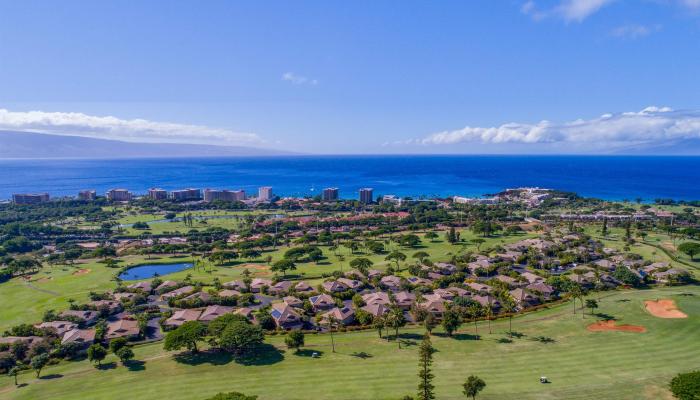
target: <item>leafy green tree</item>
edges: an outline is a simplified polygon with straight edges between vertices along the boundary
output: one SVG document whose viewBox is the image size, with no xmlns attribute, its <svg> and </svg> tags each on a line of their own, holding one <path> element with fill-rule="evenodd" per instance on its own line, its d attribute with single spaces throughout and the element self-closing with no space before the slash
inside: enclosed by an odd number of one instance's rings
<svg viewBox="0 0 700 400">
<path fill-rule="evenodd" d="M 463 391 L 464 395 L 470 397 L 474 400 L 479 392 L 480 392 L 485 388 L 486 384 L 484 380 L 474 375 L 468 377 L 463 385 L 464 390 Z"/>
<path fill-rule="evenodd" d="M 641 283 L 641 279 L 634 273 L 625 267 L 618 267 L 613 271 L 612 276 L 620 281 L 625 284 L 633 286 L 639 286 Z"/>
<path fill-rule="evenodd" d="M 419 349 L 419 381 L 417 399 L 420 400 L 430 400 L 435 399 L 434 390 L 434 386 L 432 383 L 434 376 L 430 368 L 433 362 L 433 355 L 436 351 L 432 346 L 429 334 L 425 335 Z"/>
<path fill-rule="evenodd" d="M 123 365 L 126 365 L 129 361 L 133 359 L 135 355 L 134 354 L 133 350 L 129 347 L 125 346 L 118 349 L 115 354 L 119 358 Z"/>
<path fill-rule="evenodd" d="M 8 370 L 8 375 L 13 377 L 15 386 L 18 386 L 17 374 L 18 375 L 20 371 L 20 368 L 16 366 L 14 366 Z"/>
<path fill-rule="evenodd" d="M 599 307 L 597 300 L 593 299 L 587 299 L 585 303 L 586 304 L 586 308 L 589 308 L 590 310 L 590 314 L 593 315 L 595 309 Z"/>
<path fill-rule="evenodd" d="M 604 217 L 601 232 L 601 233 L 603 237 L 607 237 L 608 233 L 608 227 L 607 225 L 608 221 L 606 217 L 605 219 Z"/>
<path fill-rule="evenodd" d="M 219 337 L 219 346 L 224 350 L 236 354 L 242 354 L 263 343 L 264 339 L 264 335 L 261 327 L 246 322 L 236 321 L 229 324 L 221 333 Z"/>
<path fill-rule="evenodd" d="M 276 261 L 271 267 L 271 270 L 275 272 L 280 271 L 282 272 L 285 277 L 286 275 L 286 271 L 289 270 L 295 270 L 296 266 L 295 262 L 289 259 L 284 258 L 284 259 Z"/>
<path fill-rule="evenodd" d="M 127 339 L 122 337 L 118 338 L 116 338 L 111 340 L 109 344 L 109 348 L 112 353 L 116 354 L 121 348 L 125 347 L 128 343 Z"/>
<path fill-rule="evenodd" d="M 446 235 L 446 239 L 449 243 L 453 244 L 457 242 L 457 236 L 456 231 L 454 227 L 450 227 L 450 228 Z"/>
<path fill-rule="evenodd" d="M 434 317 L 432 313 L 427 313 L 423 321 L 423 324 L 428 334 L 432 334 L 433 329 L 437 326 L 438 322 L 436 318 Z"/>
<path fill-rule="evenodd" d="M 359 257 L 354 259 L 350 261 L 350 265 L 351 267 L 356 269 L 361 273 L 366 276 L 368 272 L 369 268 L 373 267 L 373 263 L 370 259 L 362 257 Z"/>
<path fill-rule="evenodd" d="M 423 236 L 427 239 L 431 241 L 433 241 L 439 237 L 439 236 L 436 232 L 432 231 L 429 231 Z"/>
<path fill-rule="evenodd" d="M 396 269 L 400 271 L 399 267 L 401 262 L 406 260 L 406 255 L 403 253 L 398 251 L 394 251 L 385 257 L 386 262 L 387 261 L 391 261 L 395 263 L 396 267 Z"/>
<path fill-rule="evenodd" d="M 687 242 L 683 243 L 678 246 L 678 250 L 687 255 L 694 261 L 695 260 L 694 256 L 697 254 L 700 254 L 700 243 L 690 242 Z"/>
<path fill-rule="evenodd" d="M 475 239 L 471 239 L 471 243 L 477 246 L 477 251 L 480 251 L 480 247 L 486 242 L 486 240 L 482 238 L 473 238 Z"/>
<path fill-rule="evenodd" d="M 409 234 L 405 235 L 402 235 L 399 240 L 399 242 L 402 246 L 406 247 L 410 247 L 412 248 L 418 246 L 421 242 L 420 237 L 414 234 Z"/>
<path fill-rule="evenodd" d="M 298 352 L 300 347 L 304 346 L 304 333 L 300 330 L 292 330 L 285 338 L 285 343 L 288 348 L 294 348 Z"/>
<path fill-rule="evenodd" d="M 31 358 L 30 364 L 31 368 L 35 370 L 37 379 L 38 377 L 39 379 L 41 371 L 48 363 L 50 358 L 48 353 L 42 353 Z"/>
<path fill-rule="evenodd" d="M 381 316 L 375 316 L 373 320 L 373 328 L 377 330 L 380 340 L 382 337 L 382 332 L 386 325 L 385 317 Z"/>
<path fill-rule="evenodd" d="M 229 313 L 220 316 L 210 322 L 208 326 L 208 334 L 214 337 L 219 337 L 225 328 L 230 324 L 234 322 L 240 322 L 249 323 L 246 317 L 238 314 Z"/>
<path fill-rule="evenodd" d="M 427 252 L 423 251 L 418 251 L 412 255 L 412 259 L 413 258 L 417 260 L 421 263 L 423 263 L 424 260 L 429 257 L 429 254 Z"/>
<path fill-rule="evenodd" d="M 165 339 L 164 346 L 165 351 L 178 350 L 184 347 L 185 348 L 194 353 L 198 352 L 197 342 L 203 340 L 208 329 L 200 322 L 196 321 L 187 321 L 172 331 L 168 332 Z"/>
<path fill-rule="evenodd" d="M 680 400 L 696 400 L 700 399 L 700 371 L 694 371 L 692 372 L 679 374 L 672 379 L 670 383 L 670 387 L 671 391 L 676 398 Z"/>
<path fill-rule="evenodd" d="M 450 338 L 456 330 L 461 326 L 462 322 L 461 316 L 458 311 L 451 308 L 446 310 L 443 314 L 443 317 L 441 325 Z"/>
<path fill-rule="evenodd" d="M 96 362 L 98 367 L 101 366 L 101 363 L 105 358 L 107 354 L 107 349 L 99 344 L 97 343 L 90 346 L 87 351 L 87 355 L 90 362 Z"/>
</svg>

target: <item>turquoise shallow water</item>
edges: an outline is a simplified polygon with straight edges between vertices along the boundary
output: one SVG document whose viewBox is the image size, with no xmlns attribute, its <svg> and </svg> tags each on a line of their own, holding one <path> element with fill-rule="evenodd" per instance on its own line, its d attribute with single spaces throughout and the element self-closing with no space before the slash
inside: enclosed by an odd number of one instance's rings
<svg viewBox="0 0 700 400">
<path fill-rule="evenodd" d="M 509 187 L 538 186 L 578 192 L 583 195 L 611 199 L 633 199 L 639 197 L 647 201 L 659 198 L 700 200 L 700 157 L 600 156 L 297 156 L 288 157 L 169 159 L 99 160 L 0 160 L 0 199 L 10 198 L 12 193 L 46 191 L 54 195 L 75 195 L 80 189 L 97 189 L 99 194 L 110 188 L 123 187 L 141 194 L 151 187 L 160 187 L 170 190 L 188 187 L 244 189 L 255 194 L 258 186 L 272 186 L 275 193 L 293 196 L 318 194 L 325 186 L 340 187 L 340 197 L 355 198 L 362 187 L 373 187 L 376 194 L 394 194 L 404 196 L 426 196 L 479 195 L 497 192 Z"/>
</svg>

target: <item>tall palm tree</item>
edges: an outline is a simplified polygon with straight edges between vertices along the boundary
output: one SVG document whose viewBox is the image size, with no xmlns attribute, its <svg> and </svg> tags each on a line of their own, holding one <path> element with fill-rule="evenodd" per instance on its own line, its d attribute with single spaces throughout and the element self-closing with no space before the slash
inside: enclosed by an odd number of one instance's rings
<svg viewBox="0 0 700 400">
<path fill-rule="evenodd" d="M 509 314 L 509 337 L 512 338 L 512 320 L 513 314 L 517 310 L 517 306 L 515 301 L 513 297 L 508 293 L 503 294 L 502 304 L 503 310 Z"/>
</svg>

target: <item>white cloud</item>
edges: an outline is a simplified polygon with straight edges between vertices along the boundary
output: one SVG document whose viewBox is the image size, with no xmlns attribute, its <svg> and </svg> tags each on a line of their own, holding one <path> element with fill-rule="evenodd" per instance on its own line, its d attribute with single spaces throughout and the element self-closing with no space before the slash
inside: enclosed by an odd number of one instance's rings
<svg viewBox="0 0 700 400">
<path fill-rule="evenodd" d="M 616 0 L 561 0 L 558 5 L 547 9 L 538 9 L 534 0 L 529 0 L 521 5 L 521 12 L 530 16 L 537 21 L 549 17 L 555 17 L 563 19 L 568 22 L 575 21 L 580 22 L 597 12 L 602 8 Z"/>
<path fill-rule="evenodd" d="M 438 132 L 421 139 L 409 142 L 427 145 L 451 145 L 463 143 L 504 144 L 508 143 L 523 144 L 550 144 L 571 149 L 582 148 L 595 148 L 618 149 L 639 146 L 667 145 L 671 142 L 692 139 L 700 140 L 700 110 L 690 111 L 675 111 L 667 107 L 648 107 L 641 111 L 602 115 L 597 118 L 586 120 L 580 119 L 562 123 L 556 123 L 545 120 L 535 124 L 509 123 L 494 127 L 466 127 L 458 130 Z"/>
<path fill-rule="evenodd" d="M 304 85 L 302 84 L 316 85 L 318 84 L 318 80 L 299 75 L 292 72 L 285 72 L 282 76 L 282 80 L 289 82 L 295 85 Z"/>
<path fill-rule="evenodd" d="M 520 7 L 521 12 L 529 16 L 536 21 L 551 17 L 562 19 L 567 22 L 581 22 L 592 15 L 596 13 L 606 6 L 617 0 L 558 0 L 557 5 L 541 8 L 539 8 L 534 0 L 526 0 Z M 700 11 L 700 0 L 675 0 L 673 1 L 658 1 L 658 4 L 665 5 L 679 5 L 692 12 L 696 12 Z"/>
<path fill-rule="evenodd" d="M 681 5 L 682 5 L 693 10 L 700 10 L 700 0 L 680 0 Z"/>
<path fill-rule="evenodd" d="M 143 119 L 124 120 L 111 116 L 93 116 L 75 112 L 45 112 L 41 111 L 15 112 L 0 108 L 0 130 L 6 130 L 43 133 L 57 135 L 86 137 L 148 143 L 181 143 L 227 145 L 253 145 L 265 143 L 259 136 L 253 133 L 242 133 L 229 130 L 198 125 L 194 125 L 151 121 Z"/>
<path fill-rule="evenodd" d="M 595 13 L 605 6 L 611 3 L 614 0 L 563 0 L 560 4 L 554 11 L 567 21 L 582 21 L 586 18 Z"/>
<path fill-rule="evenodd" d="M 659 25 L 650 26 L 652 27 L 642 25 L 634 24 L 629 24 L 627 25 L 623 25 L 616 28 L 611 31 L 611 35 L 620 38 L 631 39 L 635 39 L 643 37 L 655 32 L 659 31 L 662 27 Z"/>
</svg>

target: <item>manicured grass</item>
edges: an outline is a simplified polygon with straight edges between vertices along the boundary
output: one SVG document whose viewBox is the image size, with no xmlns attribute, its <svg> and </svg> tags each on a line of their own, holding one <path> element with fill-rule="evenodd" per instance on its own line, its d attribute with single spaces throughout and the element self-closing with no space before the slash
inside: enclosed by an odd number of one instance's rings
<svg viewBox="0 0 700 400">
<path fill-rule="evenodd" d="M 671 377 L 679 372 L 696 369 L 700 353 L 696 335 L 700 326 L 700 287 L 676 287 L 636 291 L 618 291 L 605 294 L 598 311 L 615 317 L 620 323 L 646 326 L 647 333 L 602 332 L 590 333 L 584 327 L 595 320 L 590 316 L 573 315 L 570 303 L 513 319 L 513 330 L 523 335 L 506 344 L 497 340 L 507 338 L 508 321 L 504 320 L 493 323 L 494 334 L 488 334 L 486 323 L 479 324 L 480 340 L 470 340 L 474 325 L 464 325 L 458 338 L 433 337 L 433 344 L 438 350 L 434 357 L 435 382 L 438 399 L 464 399 L 460 385 L 469 374 L 477 374 L 488 383 L 479 399 L 670 399 L 666 388 Z M 268 337 L 267 342 L 277 347 L 251 365 L 243 365 L 224 357 L 200 358 L 194 363 L 178 362 L 157 343 L 135 347 L 136 358 L 145 361 L 143 369 L 131 371 L 120 365 L 114 369 L 96 370 L 87 361 L 64 363 L 46 368 L 42 373 L 54 379 L 35 379 L 31 370 L 21 374 L 19 380 L 28 386 L 15 389 L 9 377 L 0 377 L 0 397 L 10 399 L 50 399 L 55 400 L 81 398 L 98 399 L 202 399 L 221 391 L 237 391 L 259 395 L 260 400 L 299 399 L 397 399 L 406 394 L 415 394 L 417 382 L 417 344 L 422 333 L 420 327 L 402 330 L 406 346 L 399 350 L 396 343 L 379 339 L 375 331 L 335 334 L 337 353 L 330 353 L 330 335 L 307 335 L 306 355 L 315 350 L 322 353 L 319 359 L 294 354 L 283 349 L 281 336 Z M 690 318 L 675 320 L 655 318 L 644 311 L 643 300 L 672 297 Z M 554 341 L 546 344 L 532 339 L 538 336 L 548 336 Z M 544 374 L 552 383 L 544 385 L 537 380 Z M 111 354 L 106 362 L 116 361 Z"/>
</svg>

